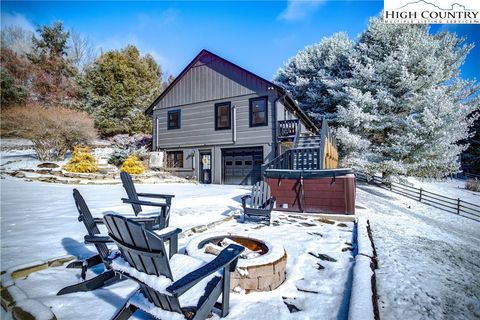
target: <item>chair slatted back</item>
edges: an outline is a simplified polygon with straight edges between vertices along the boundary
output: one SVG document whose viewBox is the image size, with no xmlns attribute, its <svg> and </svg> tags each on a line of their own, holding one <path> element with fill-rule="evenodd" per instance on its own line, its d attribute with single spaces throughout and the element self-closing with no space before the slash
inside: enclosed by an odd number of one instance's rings
<svg viewBox="0 0 480 320">
<path fill-rule="evenodd" d="M 136 222 L 119 215 L 113 214 L 105 214 L 104 219 L 109 235 L 119 248 L 122 255 L 128 262 L 130 266 L 146 274 L 158 276 L 162 275 L 173 280 L 172 274 L 169 263 L 163 240 L 150 231 L 146 229 Z M 145 297 L 156 306 L 166 310 L 181 313 L 181 309 L 178 299 L 172 296 L 160 293 L 145 284 L 138 278 L 141 290 Z"/>
<path fill-rule="evenodd" d="M 251 199 L 251 207 L 255 209 L 261 208 L 267 201 L 270 197 L 271 192 L 269 186 L 266 182 L 262 181 L 258 181 L 252 188 Z"/>
<path fill-rule="evenodd" d="M 126 172 L 121 171 L 120 175 L 122 182 L 122 184 L 125 189 L 129 199 L 132 200 L 139 200 L 133 181 L 130 175 Z M 142 213 L 142 209 L 141 205 L 136 204 L 132 204 L 132 207 L 134 211 L 135 215 L 138 215 L 141 211 Z"/>
<path fill-rule="evenodd" d="M 101 233 L 84 199 L 80 193 L 77 189 L 73 189 L 73 196 L 77 209 L 79 213 L 79 221 L 83 222 L 87 230 L 89 236 L 97 235 Z M 102 243 L 97 243 L 95 246 L 100 255 L 103 261 L 109 254 L 109 250 L 106 244 Z"/>
</svg>

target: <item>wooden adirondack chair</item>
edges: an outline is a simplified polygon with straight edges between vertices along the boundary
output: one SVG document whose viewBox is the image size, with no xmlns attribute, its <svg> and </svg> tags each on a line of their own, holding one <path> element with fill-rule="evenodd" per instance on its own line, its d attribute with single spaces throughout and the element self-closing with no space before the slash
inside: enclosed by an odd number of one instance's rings
<svg viewBox="0 0 480 320">
<path fill-rule="evenodd" d="M 226 248 L 212 261 L 208 263 L 185 255 L 175 254 L 169 259 L 165 252 L 164 239 L 131 220 L 115 214 L 108 214 L 103 217 L 110 236 L 120 249 L 121 256 L 114 259 L 111 264 L 112 268 L 119 274 L 132 279 L 139 284 L 140 289 L 135 292 L 115 315 L 112 319 L 128 319 L 138 308 L 160 319 L 177 319 L 182 315 L 188 319 L 205 319 L 214 306 L 220 308 L 222 316 L 227 316 L 229 308 L 230 273 L 235 270 L 239 255 L 243 252 L 244 248 L 236 245 L 231 245 Z M 222 301 L 221 305 L 216 302 L 222 294 Z"/>
<path fill-rule="evenodd" d="M 88 233 L 84 238 L 85 243 L 95 245 L 98 254 L 83 260 L 77 260 L 68 264 L 65 268 L 82 268 L 81 277 L 83 282 L 66 287 L 60 290 L 56 295 L 61 295 L 76 292 L 94 290 L 105 285 L 119 281 L 120 279 L 110 267 L 108 257 L 111 252 L 107 245 L 113 242 L 108 235 L 102 235 L 97 224 L 104 224 L 103 218 L 94 218 L 91 213 L 83 197 L 77 189 L 73 189 L 73 196 L 79 215 L 77 220 L 84 223 Z M 161 231 L 157 231 L 170 241 L 170 255 L 177 252 L 178 244 L 178 234 L 182 231 L 179 229 L 174 229 L 170 228 Z M 105 265 L 105 271 L 99 275 L 91 279 L 85 280 L 87 269 L 102 263 Z M 136 222 L 144 224 L 147 228 L 153 225 L 152 221 L 156 221 L 158 217 L 154 216 L 155 217 L 135 218 Z"/>
<path fill-rule="evenodd" d="M 122 202 L 131 204 L 135 215 L 137 215 L 143 211 L 142 206 L 150 206 L 157 207 L 162 204 L 157 203 L 149 201 L 140 200 L 139 197 L 143 198 L 147 198 L 164 199 L 166 206 L 162 208 L 158 218 L 159 229 L 166 227 L 168 227 L 169 223 L 170 209 L 171 205 L 171 201 L 174 195 L 144 193 L 137 192 L 132 179 L 130 175 L 126 172 L 121 172 L 120 175 L 122 182 L 122 184 L 126 191 L 128 198 L 122 198 Z"/>
<path fill-rule="evenodd" d="M 268 224 L 270 224 L 271 212 L 273 209 L 275 202 L 275 197 L 271 197 L 271 193 L 269 185 L 265 181 L 261 181 L 253 185 L 251 194 L 245 195 L 241 198 L 242 202 L 242 206 L 244 211 L 244 220 L 252 218 L 268 221 Z M 248 199 L 250 199 L 250 205 L 246 204 Z"/>
</svg>

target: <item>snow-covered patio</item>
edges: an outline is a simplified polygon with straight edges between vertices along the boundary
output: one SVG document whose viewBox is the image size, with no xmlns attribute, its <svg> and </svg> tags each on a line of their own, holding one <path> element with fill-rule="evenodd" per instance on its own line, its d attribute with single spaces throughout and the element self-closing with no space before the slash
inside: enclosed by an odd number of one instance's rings
<svg viewBox="0 0 480 320">
<path fill-rule="evenodd" d="M 188 184 L 176 184 L 138 185 L 139 191 L 175 194 L 172 208 L 170 225 L 179 227 L 185 230 L 196 227 L 180 240 L 180 250 L 199 233 L 203 235 L 209 232 L 242 234 L 282 244 L 285 248 L 288 256 L 286 281 L 277 289 L 269 292 L 249 293 L 232 293 L 228 319 L 307 319 L 330 318 L 347 319 L 353 263 L 352 244 L 355 240 L 355 228 L 352 222 L 337 222 L 310 217 L 274 212 L 271 226 L 254 223 L 240 223 L 234 218 L 205 230 L 207 225 L 241 212 L 240 196 L 248 192 L 248 187 Z M 8 177 L 2 181 L 2 270 L 38 260 L 44 260 L 65 255 L 74 255 L 80 258 L 92 255 L 94 250 L 84 245 L 83 238 L 85 231 L 82 223 L 77 222 L 77 213 L 71 194 L 73 186 L 28 182 Z M 51 308 L 57 319 L 75 319 L 80 315 L 93 319 L 108 319 L 136 287 L 132 281 L 126 281 L 87 293 L 77 293 L 56 297 L 56 292 L 63 287 L 79 281 L 79 270 L 52 267 L 29 275 L 26 279 L 16 279 L 16 285 L 34 299 Z M 131 207 L 120 202 L 120 198 L 124 196 L 124 189 L 119 185 L 77 186 L 96 217 L 106 210 L 131 213 Z M 137 313 L 137 319 L 149 318 L 145 314 Z"/>
</svg>

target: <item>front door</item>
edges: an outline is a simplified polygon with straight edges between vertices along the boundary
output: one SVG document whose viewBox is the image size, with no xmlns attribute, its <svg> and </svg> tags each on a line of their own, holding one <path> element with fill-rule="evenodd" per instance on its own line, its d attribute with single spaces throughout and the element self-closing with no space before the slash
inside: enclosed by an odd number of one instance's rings
<svg viewBox="0 0 480 320">
<path fill-rule="evenodd" d="M 205 152 L 200 152 L 200 167 L 199 165 L 200 171 L 200 182 L 206 184 L 210 184 L 212 180 L 211 173 L 212 173 L 211 166 L 211 152 L 209 151 L 203 151 Z"/>
</svg>

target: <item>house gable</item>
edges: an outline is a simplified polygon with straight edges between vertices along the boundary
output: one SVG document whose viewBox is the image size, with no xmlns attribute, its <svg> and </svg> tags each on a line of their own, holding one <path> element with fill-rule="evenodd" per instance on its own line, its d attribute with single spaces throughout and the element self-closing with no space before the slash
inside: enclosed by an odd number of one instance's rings
<svg viewBox="0 0 480 320">
<path fill-rule="evenodd" d="M 150 114 L 155 110 L 178 106 L 234 97 L 256 93 L 265 93 L 269 87 L 277 87 L 268 81 L 242 68 L 237 66 L 218 56 L 203 49 L 198 56 L 184 69 L 177 78 L 152 104 L 146 112 Z"/>
</svg>

